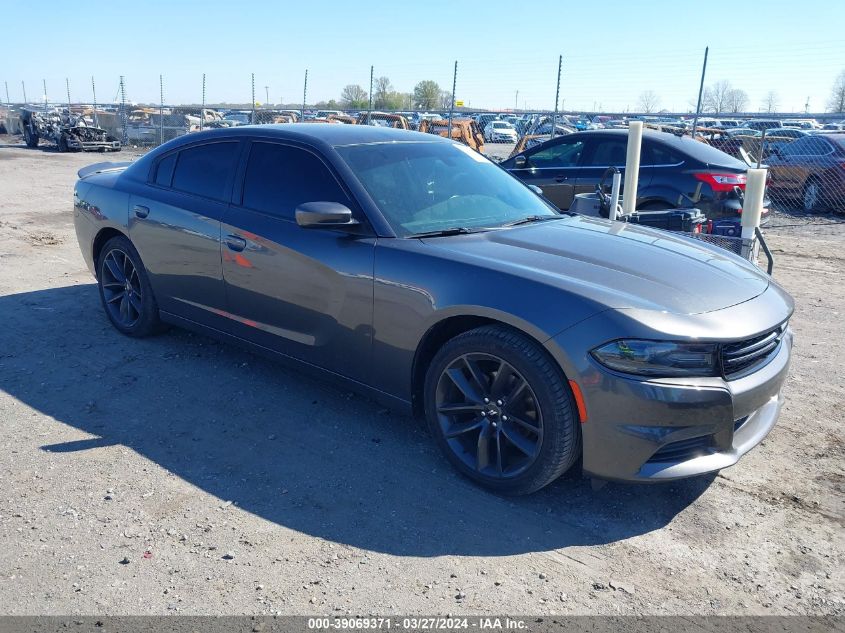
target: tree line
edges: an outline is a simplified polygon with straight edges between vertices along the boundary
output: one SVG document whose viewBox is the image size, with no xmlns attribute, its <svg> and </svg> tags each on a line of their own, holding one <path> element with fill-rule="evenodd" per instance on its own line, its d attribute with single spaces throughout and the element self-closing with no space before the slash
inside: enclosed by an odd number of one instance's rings
<svg viewBox="0 0 845 633">
<path fill-rule="evenodd" d="M 372 106 L 376 110 L 441 110 L 450 109 L 452 102 L 452 96 L 450 92 L 442 90 L 436 81 L 428 80 L 420 81 L 409 94 L 397 91 L 387 76 L 377 77 L 373 82 Z M 346 109 L 357 110 L 369 108 L 370 102 L 370 95 L 364 87 L 358 84 L 348 84 L 342 89 L 339 100 L 334 99 L 317 103 L 316 107 L 323 109 Z"/>
</svg>

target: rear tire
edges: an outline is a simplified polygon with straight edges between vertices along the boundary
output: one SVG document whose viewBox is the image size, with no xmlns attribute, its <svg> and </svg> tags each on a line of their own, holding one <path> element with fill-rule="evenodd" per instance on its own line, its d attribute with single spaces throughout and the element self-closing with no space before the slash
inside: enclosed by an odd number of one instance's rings
<svg viewBox="0 0 845 633">
<path fill-rule="evenodd" d="M 99 292 L 104 311 L 114 327 L 123 334 L 134 337 L 143 337 L 159 332 L 162 328 L 157 304 L 147 274 L 140 257 L 130 240 L 122 236 L 117 236 L 110 239 L 102 248 L 97 264 Z"/>
<path fill-rule="evenodd" d="M 430 431 L 446 457 L 459 472 L 496 493 L 507 495 L 525 495 L 540 489 L 558 478 L 576 462 L 581 452 L 580 430 L 570 389 L 563 373 L 542 347 L 524 334 L 504 326 L 485 326 L 461 334 L 446 343 L 435 356 L 426 374 L 424 397 L 426 417 Z"/>
<path fill-rule="evenodd" d="M 61 133 L 57 142 L 57 150 L 63 153 L 69 151 L 66 134 Z"/>
<path fill-rule="evenodd" d="M 824 201 L 824 190 L 821 183 L 817 180 L 812 180 L 806 183 L 802 196 L 802 206 L 805 213 L 813 213 L 822 210 Z"/>
</svg>

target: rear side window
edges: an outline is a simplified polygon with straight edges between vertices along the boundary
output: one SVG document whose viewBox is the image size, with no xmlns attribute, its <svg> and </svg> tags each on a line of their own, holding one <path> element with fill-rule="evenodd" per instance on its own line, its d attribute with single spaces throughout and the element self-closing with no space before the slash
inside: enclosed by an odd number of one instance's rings
<svg viewBox="0 0 845 633">
<path fill-rule="evenodd" d="M 667 147 L 653 143 L 647 143 L 644 148 L 642 165 L 675 165 L 684 161 L 683 157 Z"/>
<path fill-rule="evenodd" d="M 173 174 L 177 159 L 178 153 L 175 152 L 160 160 L 156 168 L 155 183 L 160 186 L 166 187 L 170 187 L 171 185 Z"/>
<path fill-rule="evenodd" d="M 350 206 L 350 201 L 324 163 L 311 152 L 294 147 L 271 143 L 255 142 L 251 146 L 243 187 L 243 206 L 258 211 L 282 218 L 294 220 L 296 207 L 303 203 L 320 201 L 335 202 Z"/>
<path fill-rule="evenodd" d="M 238 146 L 238 142 L 221 142 L 205 144 L 180 151 L 179 156 L 172 179 L 172 186 L 175 190 L 225 202 L 228 198 L 226 188 L 230 174 L 235 167 Z"/>
<path fill-rule="evenodd" d="M 593 166 L 597 167 L 608 166 L 621 166 L 625 165 L 627 156 L 627 139 L 608 139 L 594 141 L 593 151 L 588 156 L 583 164 L 585 166 Z"/>
</svg>

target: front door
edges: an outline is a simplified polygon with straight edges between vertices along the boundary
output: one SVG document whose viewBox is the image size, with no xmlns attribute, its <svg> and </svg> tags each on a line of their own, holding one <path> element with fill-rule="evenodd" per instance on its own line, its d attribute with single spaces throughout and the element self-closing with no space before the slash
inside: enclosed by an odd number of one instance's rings
<svg viewBox="0 0 845 633">
<path fill-rule="evenodd" d="M 525 167 L 511 170 L 513 174 L 528 184 L 535 185 L 541 188 L 545 197 L 563 211 L 568 210 L 573 201 L 579 172 L 579 164 L 584 150 L 584 140 L 565 136 L 559 139 L 524 153 L 527 161 Z"/>
<path fill-rule="evenodd" d="M 349 207 L 366 228 L 363 217 L 328 165 L 310 149 L 268 141 L 253 141 L 248 151 L 242 184 L 235 194 L 236 201 L 225 214 L 222 224 L 222 261 L 231 331 L 240 337 L 361 382 L 368 382 L 372 336 L 373 276 L 375 238 L 365 229 L 358 234 L 336 229 L 302 228 L 295 222 L 295 209 L 300 204 L 319 201 L 339 202 Z"/>
</svg>

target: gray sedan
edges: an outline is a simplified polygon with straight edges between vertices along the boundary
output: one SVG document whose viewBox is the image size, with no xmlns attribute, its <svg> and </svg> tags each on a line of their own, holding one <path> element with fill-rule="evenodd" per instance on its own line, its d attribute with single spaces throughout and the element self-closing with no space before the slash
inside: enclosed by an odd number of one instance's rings
<svg viewBox="0 0 845 633">
<path fill-rule="evenodd" d="M 578 462 L 591 477 L 631 481 L 667 480 L 714 471 L 732 464 L 764 438 L 776 422 L 790 357 L 792 298 L 767 275 L 729 252 L 677 235 L 606 220 L 563 214 L 528 187 L 470 148 L 439 137 L 385 127 L 290 124 L 217 130 L 182 136 L 129 165 L 100 164 L 82 170 L 75 188 L 75 227 L 83 256 L 96 277 L 105 314 L 117 330 L 129 336 L 147 336 L 169 323 L 232 341 L 353 388 L 395 408 L 424 415 L 435 441 L 458 471 L 501 494 L 526 494 L 547 485 Z"/>
</svg>

